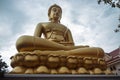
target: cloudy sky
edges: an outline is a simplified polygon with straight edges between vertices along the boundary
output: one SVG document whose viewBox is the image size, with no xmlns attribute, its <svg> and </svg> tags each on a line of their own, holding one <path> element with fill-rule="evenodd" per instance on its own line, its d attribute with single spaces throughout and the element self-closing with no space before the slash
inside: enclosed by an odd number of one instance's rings
<svg viewBox="0 0 120 80">
<path fill-rule="evenodd" d="M 2 55 L 3 60 L 7 62 L 8 66 L 10 63 L 10 56 L 11 56 L 17 53 L 17 51 L 15 47 L 16 40 L 21 36 L 24 35 L 33 35 L 36 25 L 40 22 L 48 22 L 48 17 L 47 15 L 48 9 L 51 5 L 56 4 L 60 5 L 62 8 L 63 12 L 62 16 L 61 23 L 65 25 L 71 30 L 74 41 L 76 45 L 89 45 L 92 47 L 100 47 L 104 49 L 104 51 L 108 53 L 112 51 L 120 46 L 120 32 L 116 33 L 113 30 L 118 27 L 117 26 L 119 22 L 118 19 L 120 11 L 119 9 L 115 8 L 111 8 L 110 6 L 102 4 L 100 5 L 97 4 L 97 0 L 0 0 L 0 55 Z"/>
</svg>

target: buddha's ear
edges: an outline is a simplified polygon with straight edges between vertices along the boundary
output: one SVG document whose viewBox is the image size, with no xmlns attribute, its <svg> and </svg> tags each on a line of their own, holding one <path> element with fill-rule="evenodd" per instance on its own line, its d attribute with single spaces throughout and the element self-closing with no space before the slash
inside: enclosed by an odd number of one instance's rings
<svg viewBox="0 0 120 80">
<path fill-rule="evenodd" d="M 61 17 L 62 19 L 62 13 L 61 13 L 58 20 L 60 24 Z"/>
<path fill-rule="evenodd" d="M 59 22 L 60 24 L 61 17 L 59 17 Z"/>
<path fill-rule="evenodd" d="M 49 16 L 49 21 L 51 21 L 51 18 Z"/>
</svg>

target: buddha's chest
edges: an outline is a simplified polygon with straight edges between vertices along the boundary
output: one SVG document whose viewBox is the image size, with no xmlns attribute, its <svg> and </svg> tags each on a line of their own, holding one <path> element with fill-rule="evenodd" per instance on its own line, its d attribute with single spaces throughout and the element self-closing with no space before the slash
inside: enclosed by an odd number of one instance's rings
<svg viewBox="0 0 120 80">
<path fill-rule="evenodd" d="M 45 25 L 44 28 L 44 32 L 47 33 L 51 32 L 55 34 L 64 34 L 64 33 L 66 29 L 67 28 L 58 24 L 48 24 L 50 25 Z"/>
<path fill-rule="evenodd" d="M 65 32 L 67 29 L 67 28 L 61 25 L 57 24 L 48 24 L 50 25 L 45 25 L 43 29 L 45 34 L 45 37 L 48 39 L 50 39 L 54 41 L 64 41 L 64 36 Z"/>
</svg>

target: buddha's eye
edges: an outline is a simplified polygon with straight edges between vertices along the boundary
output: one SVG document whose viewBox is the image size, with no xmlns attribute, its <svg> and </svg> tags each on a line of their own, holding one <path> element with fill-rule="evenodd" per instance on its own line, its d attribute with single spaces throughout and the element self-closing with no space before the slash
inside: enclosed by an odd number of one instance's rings
<svg viewBox="0 0 120 80">
<path fill-rule="evenodd" d="M 55 13 L 57 11 L 55 7 L 53 10 Z"/>
<path fill-rule="evenodd" d="M 56 9 L 58 8 L 54 7 L 53 6 L 52 11 L 56 12 L 58 10 Z"/>
<path fill-rule="evenodd" d="M 59 8 L 53 7 L 52 10 L 54 12 L 56 12 L 60 13 L 61 12 Z"/>
</svg>

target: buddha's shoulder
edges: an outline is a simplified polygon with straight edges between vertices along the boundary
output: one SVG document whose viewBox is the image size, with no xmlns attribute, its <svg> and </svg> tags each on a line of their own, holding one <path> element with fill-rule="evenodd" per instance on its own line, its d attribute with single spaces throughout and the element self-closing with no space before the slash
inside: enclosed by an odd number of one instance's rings
<svg viewBox="0 0 120 80">
<path fill-rule="evenodd" d="M 37 24 L 40 25 L 44 27 L 49 27 L 58 26 L 63 28 L 67 28 L 65 25 L 58 23 L 46 22 L 41 22 Z"/>
<path fill-rule="evenodd" d="M 64 25 L 62 24 L 58 24 L 61 26 L 65 28 L 68 28 Z"/>
<path fill-rule="evenodd" d="M 41 22 L 39 23 L 38 24 L 38 25 L 45 26 L 47 26 L 51 24 L 50 22 Z"/>
<path fill-rule="evenodd" d="M 42 22 L 38 23 L 38 25 L 48 25 L 50 23 L 48 22 Z"/>
</svg>

